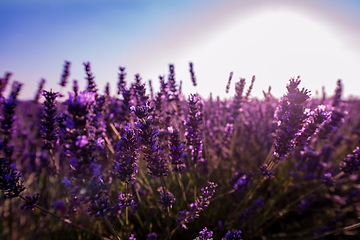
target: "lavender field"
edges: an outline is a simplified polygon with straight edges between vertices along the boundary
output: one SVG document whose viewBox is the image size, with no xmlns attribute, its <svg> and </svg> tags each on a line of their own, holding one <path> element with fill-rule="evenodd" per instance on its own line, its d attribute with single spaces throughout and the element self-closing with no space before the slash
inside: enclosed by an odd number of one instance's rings
<svg viewBox="0 0 360 240">
<path fill-rule="evenodd" d="M 159 77 L 160 89 L 147 88 L 140 75 L 126 76 L 126 67 L 119 67 L 118 86 L 107 85 L 103 91 L 98 89 L 89 63 L 84 63 L 84 73 L 87 89 L 79 89 L 77 81 L 70 82 L 71 62 L 65 62 L 58 89 L 46 89 L 45 80 L 41 80 L 33 101 L 17 101 L 18 95 L 27 88 L 11 78 L 11 73 L 5 73 L 1 79 L 0 186 L 1 190 L 0 213 L 0 239 L 226 239 L 359 239 L 360 179 L 358 175 L 360 168 L 360 99 L 342 99 L 342 82 L 334 80 L 335 92 L 316 97 L 302 85 L 300 77 L 290 79 L 284 89 L 285 95 L 278 100 L 271 93 L 271 88 L 263 92 L 264 98 L 260 100 L 251 96 L 251 90 L 257 79 L 232 79 L 232 72 L 224 91 L 235 88 L 236 95 L 224 100 L 212 97 L 205 99 L 195 93 L 188 96 L 182 95 L 181 84 L 176 78 L 174 65 L 169 64 L 169 74 Z M 196 73 L 190 63 L 189 80 L 196 86 Z M 64 87 L 72 83 L 73 91 L 65 94 Z M 118 89 L 115 96 L 110 94 L 110 86 Z M 5 94 L 5 88 L 11 89 L 9 94 Z"/>
</svg>

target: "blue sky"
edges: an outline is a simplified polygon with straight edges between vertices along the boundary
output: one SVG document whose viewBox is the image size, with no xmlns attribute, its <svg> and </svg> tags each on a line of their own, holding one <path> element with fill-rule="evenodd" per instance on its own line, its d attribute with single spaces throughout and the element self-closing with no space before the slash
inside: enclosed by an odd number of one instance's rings
<svg viewBox="0 0 360 240">
<path fill-rule="evenodd" d="M 214 96 L 229 97 L 234 94 L 234 82 L 243 76 L 249 83 L 253 74 L 257 77 L 252 95 L 261 97 L 262 91 L 272 86 L 274 95 L 279 97 L 286 91 L 285 86 L 289 78 L 301 75 L 302 86 L 310 89 L 313 95 L 324 85 L 328 94 L 332 95 L 339 77 L 343 80 L 345 97 L 351 95 L 360 96 L 360 49 L 358 45 L 360 38 L 360 8 L 357 1 L 315 1 L 211 0 L 188 0 L 184 1 L 146 0 L 99 0 L 55 0 L 51 1 L 39 0 L 2 0 L 0 4 L 0 75 L 8 71 L 13 73 L 12 79 L 24 83 L 24 87 L 20 95 L 20 99 L 31 99 L 34 95 L 41 77 L 47 79 L 45 89 L 60 90 L 59 82 L 65 60 L 72 62 L 68 87 L 63 92 L 71 89 L 73 79 L 78 79 L 81 88 L 85 88 L 86 84 L 83 62 L 90 61 L 97 85 L 102 93 L 106 82 L 109 82 L 115 95 L 119 65 L 127 68 L 127 82 L 132 82 L 136 73 L 140 74 L 144 81 L 152 80 L 156 91 L 158 87 L 158 76 L 168 74 L 168 64 L 175 64 L 176 80 L 183 80 L 183 90 L 185 94 L 198 92 L 207 99 L 211 91 Z M 194 62 L 194 69 L 199 84 L 196 88 L 192 87 L 188 67 L 190 61 Z M 231 71 L 235 73 L 229 95 L 225 95 L 226 82 Z"/>
</svg>

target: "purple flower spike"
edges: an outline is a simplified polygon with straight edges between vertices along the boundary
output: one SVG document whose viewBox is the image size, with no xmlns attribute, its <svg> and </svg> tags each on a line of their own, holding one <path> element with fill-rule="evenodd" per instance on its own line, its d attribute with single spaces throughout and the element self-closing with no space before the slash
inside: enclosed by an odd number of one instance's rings
<svg viewBox="0 0 360 240">
<path fill-rule="evenodd" d="M 138 156 L 138 144 L 136 135 L 133 129 L 128 129 L 122 137 L 118 143 L 114 158 L 115 162 L 114 161 L 114 166 L 115 176 L 120 180 L 124 182 L 129 183 L 135 179 L 135 175 L 138 171 L 139 166 L 137 162 Z"/>
<path fill-rule="evenodd" d="M 176 200 L 176 199 L 172 193 L 167 190 L 166 191 L 166 197 L 165 195 L 162 187 L 160 187 L 156 190 L 160 193 L 160 199 L 159 201 L 164 207 L 165 210 L 168 206 L 171 210 L 172 207 L 172 205 Z"/>
<path fill-rule="evenodd" d="M 83 136 L 78 136 L 77 138 L 77 142 L 75 144 L 81 148 L 85 146 L 87 143 L 88 145 L 88 140 L 86 135 L 81 135 Z"/>
<path fill-rule="evenodd" d="M 125 71 L 125 67 L 119 67 L 120 73 L 117 75 L 119 75 L 118 90 L 117 94 L 121 94 L 125 89 L 126 85 L 125 79 L 126 75 Z"/>
<path fill-rule="evenodd" d="M 197 218 L 199 217 L 199 213 L 204 210 L 204 208 L 208 207 L 210 201 L 209 201 L 215 192 L 215 189 L 218 185 L 212 182 L 207 182 L 207 187 L 201 189 L 202 194 L 198 197 L 196 199 L 195 203 L 191 203 L 190 206 L 190 211 L 185 211 L 185 210 L 180 212 L 180 216 L 177 219 L 178 226 L 182 229 L 187 229 L 187 228 L 186 224 L 193 221 Z"/>
<path fill-rule="evenodd" d="M 25 197 L 26 199 L 25 203 L 20 206 L 21 209 L 29 209 L 34 210 L 34 209 L 37 205 L 39 198 L 40 194 L 38 193 L 34 194 L 31 198 L 31 196 L 27 196 Z"/>
<path fill-rule="evenodd" d="M 44 148 L 49 149 L 53 149 L 58 138 L 57 134 L 58 132 L 58 127 L 56 119 L 57 118 L 56 111 L 57 110 L 56 103 L 56 98 L 60 95 L 56 92 L 52 92 L 52 89 L 50 92 L 46 91 L 45 90 L 43 94 L 45 98 L 46 99 L 44 103 L 45 109 L 43 119 L 41 123 L 43 134 L 44 144 Z"/>
<path fill-rule="evenodd" d="M 61 77 L 60 84 L 59 82 L 60 86 L 65 87 L 67 83 L 68 78 L 70 74 L 69 68 L 70 68 L 71 63 L 69 61 L 65 61 L 65 63 L 63 73 Z"/>
<path fill-rule="evenodd" d="M 192 160 L 195 165 L 198 161 L 202 161 L 202 152 L 203 144 L 202 140 L 203 138 L 201 128 L 201 126 L 203 122 L 203 117 L 201 111 L 202 105 L 201 105 L 199 96 L 196 94 L 191 94 L 188 99 L 189 109 L 188 118 L 186 124 L 187 129 L 185 134 L 187 141 L 187 145 L 188 147 L 191 151 Z"/>
<path fill-rule="evenodd" d="M 157 234 L 155 233 L 149 233 L 147 236 L 146 240 L 157 240 Z"/>
<path fill-rule="evenodd" d="M 98 89 L 95 87 L 97 87 L 95 82 L 94 80 L 94 76 L 93 76 L 91 71 L 90 62 L 83 63 L 83 64 L 85 68 L 86 76 L 86 78 L 88 82 L 87 91 L 90 92 L 97 94 Z"/>
<path fill-rule="evenodd" d="M 147 163 L 147 167 L 149 171 L 149 174 L 153 177 L 160 177 L 167 176 L 168 167 L 166 158 L 164 158 L 164 153 L 161 148 L 161 145 L 158 139 L 159 132 L 158 128 L 153 127 L 152 124 L 153 118 L 149 114 L 152 109 L 146 104 L 140 107 L 132 107 L 133 111 L 138 118 L 138 120 L 135 124 L 138 133 L 139 139 L 144 155 L 144 159 Z"/>
<path fill-rule="evenodd" d="M 193 63 L 191 62 L 189 63 L 190 71 L 189 69 L 191 77 L 191 78 L 193 85 L 193 86 L 197 86 L 197 84 L 195 74 L 193 68 Z"/>
<path fill-rule="evenodd" d="M 12 74 L 13 73 L 8 72 L 6 73 L 5 74 L 4 78 L 1 78 L 0 76 L 0 98 L 2 97 L 2 93 L 4 92 L 7 85 L 9 81 Z"/>
<path fill-rule="evenodd" d="M 221 240 L 242 240 L 241 233 L 241 232 L 242 231 L 233 229 L 230 231 L 228 231 L 224 238 Z"/>
<path fill-rule="evenodd" d="M 193 240 L 213 240 L 212 235 L 213 237 L 213 232 L 211 231 L 207 231 L 209 230 L 205 227 L 202 231 L 199 232 L 200 235 Z"/>
<path fill-rule="evenodd" d="M 308 115 L 305 110 L 303 104 L 309 97 L 309 92 L 303 88 L 302 90 L 297 89 L 301 81 L 300 81 L 299 77 L 295 80 L 292 78 L 287 86 L 288 93 L 281 98 L 280 104 L 277 109 L 275 114 L 275 118 L 278 124 L 278 128 L 275 134 L 274 155 L 277 161 L 285 159 L 295 145 L 295 140 L 303 126 L 306 119 L 307 119 Z"/>
<path fill-rule="evenodd" d="M 25 190 L 23 183 L 20 179 L 22 176 L 21 172 L 18 172 L 15 164 L 11 164 L 11 166 L 9 166 L 9 162 L 4 159 L 5 158 L 0 158 L 0 188 L 4 195 L 4 199 L 18 197 L 21 192 Z"/>
<path fill-rule="evenodd" d="M 346 174 L 352 174 L 360 170 L 360 150 L 358 146 L 353 152 L 353 154 L 346 155 L 348 156 L 344 158 L 344 159 L 340 164 L 340 169 Z"/>
<path fill-rule="evenodd" d="M 172 172 L 182 173 L 184 168 L 186 167 L 184 163 L 184 155 L 185 157 L 184 148 L 184 144 L 180 142 L 179 132 L 178 130 L 173 128 L 174 127 L 170 127 L 169 126 L 168 131 L 170 133 L 170 137 L 169 142 L 170 140 L 169 147 L 170 151 L 169 155 L 171 159 L 171 163 L 173 167 Z"/>
<path fill-rule="evenodd" d="M 264 176 L 268 179 L 270 179 L 274 178 L 274 171 L 270 169 L 268 169 L 268 165 L 266 164 L 262 164 L 264 165 L 261 165 L 259 169 L 261 172 L 262 176 Z"/>
</svg>

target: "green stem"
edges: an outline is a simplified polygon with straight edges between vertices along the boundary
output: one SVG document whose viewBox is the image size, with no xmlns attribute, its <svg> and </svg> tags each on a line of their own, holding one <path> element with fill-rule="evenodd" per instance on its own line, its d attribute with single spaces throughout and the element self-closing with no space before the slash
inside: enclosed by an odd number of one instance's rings
<svg viewBox="0 0 360 240">
<path fill-rule="evenodd" d="M 322 238 L 326 236 L 341 232 L 347 230 L 347 231 L 355 229 L 360 227 L 360 223 L 358 223 L 345 227 L 338 229 L 336 229 L 332 231 L 325 232 L 324 234 L 310 238 L 311 239 L 317 239 Z"/>
<path fill-rule="evenodd" d="M 177 180 L 179 185 L 182 192 L 184 202 L 185 202 L 186 204 L 187 200 L 184 187 L 181 179 L 181 174 L 179 173 L 177 174 L 175 174 Z"/>
<path fill-rule="evenodd" d="M 56 163 L 53 153 L 53 149 L 49 149 L 49 152 L 54 166 L 55 170 L 58 180 L 62 193 L 63 197 L 65 198 L 65 202 L 68 204 L 69 201 L 66 194 L 66 191 L 63 184 L 62 184 L 60 176 Z"/>
<path fill-rule="evenodd" d="M 115 239 L 120 240 L 122 239 L 116 234 L 116 233 L 114 229 L 107 218 L 106 216 L 107 215 L 103 216 L 103 218 L 106 224 L 112 233 L 115 238 Z"/>
</svg>

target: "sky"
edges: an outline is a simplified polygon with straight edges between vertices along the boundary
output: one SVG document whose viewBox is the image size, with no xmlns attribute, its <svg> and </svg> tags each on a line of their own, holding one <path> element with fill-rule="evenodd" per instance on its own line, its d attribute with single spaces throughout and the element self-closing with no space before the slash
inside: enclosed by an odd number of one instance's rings
<svg viewBox="0 0 360 240">
<path fill-rule="evenodd" d="M 116 95 L 119 66 L 126 68 L 128 87 L 134 80 L 134 75 L 139 73 L 145 83 L 151 78 L 155 93 L 159 88 L 159 75 L 168 77 L 169 64 L 174 64 L 177 84 L 182 81 L 183 94 L 198 93 L 206 99 L 212 93 L 213 97 L 230 98 L 234 95 L 236 82 L 245 77 L 248 87 L 254 74 L 256 78 L 251 96 L 260 98 L 271 84 L 273 96 L 280 97 L 286 92 L 286 85 L 289 79 L 299 76 L 302 81 L 300 86 L 309 89 L 313 97 L 319 96 L 323 85 L 328 96 L 332 95 L 336 87 L 337 80 L 341 78 L 343 85 L 343 98 L 360 97 L 360 1 L 350 0 L 185 0 L 178 1 L 156 0 L 18 0 L 0 0 L 0 76 L 4 76 L 7 71 L 13 73 L 11 81 L 17 80 L 24 84 L 19 97 L 23 100 L 33 99 L 41 78 L 46 80 L 45 89 L 64 92 L 71 91 L 73 79 L 78 80 L 81 89 L 86 89 L 86 83 L 83 62 L 89 62 L 100 92 L 103 93 L 106 83 L 110 83 L 112 94 Z M 71 62 L 69 82 L 65 89 L 60 89 L 59 84 L 65 60 Z M 194 70 L 198 85 L 192 86 L 189 70 L 189 62 L 193 62 Z M 229 94 L 224 93 L 230 72 L 234 72 Z"/>
</svg>

